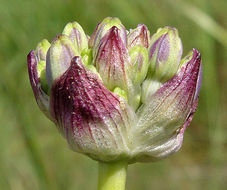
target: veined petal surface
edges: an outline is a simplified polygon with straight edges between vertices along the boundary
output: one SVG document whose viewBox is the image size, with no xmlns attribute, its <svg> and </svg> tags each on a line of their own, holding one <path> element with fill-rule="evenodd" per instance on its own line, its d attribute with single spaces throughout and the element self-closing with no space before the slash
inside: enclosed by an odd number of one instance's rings
<svg viewBox="0 0 227 190">
<path fill-rule="evenodd" d="M 56 121 L 56 124 L 62 133 L 66 138 L 71 148 L 75 151 L 87 154 L 94 159 L 109 161 L 126 157 L 130 154 L 129 147 L 128 131 L 129 131 L 135 117 L 127 104 L 123 99 L 117 96 L 106 88 L 99 79 L 97 75 L 85 68 L 80 57 L 73 57 L 70 68 L 56 81 L 52 88 L 51 95 L 51 112 Z"/>
<path fill-rule="evenodd" d="M 100 41 L 98 48 L 97 54 L 94 60 L 94 65 L 102 78 L 104 84 L 108 89 L 112 90 L 116 87 L 119 87 L 127 91 L 129 81 L 128 76 L 128 70 L 130 62 L 129 59 L 128 51 L 119 34 L 120 30 L 117 27 L 113 26 L 109 31 Z"/>
<path fill-rule="evenodd" d="M 137 146 L 136 154 L 140 154 L 142 155 L 139 161 L 147 160 L 154 160 L 163 158 L 177 151 L 182 145 L 183 134 L 185 129 L 190 122 L 198 104 L 198 97 L 197 95 L 200 87 L 201 79 L 201 60 L 200 53 L 195 49 L 193 49 L 193 54 L 190 60 L 187 60 L 181 67 L 178 73 L 171 79 L 162 85 L 158 91 L 149 98 L 149 101 L 145 102 L 140 108 L 137 113 L 139 119 L 137 125 L 132 134 L 134 134 L 135 145 Z M 140 144 L 140 146 L 136 145 Z"/>
</svg>

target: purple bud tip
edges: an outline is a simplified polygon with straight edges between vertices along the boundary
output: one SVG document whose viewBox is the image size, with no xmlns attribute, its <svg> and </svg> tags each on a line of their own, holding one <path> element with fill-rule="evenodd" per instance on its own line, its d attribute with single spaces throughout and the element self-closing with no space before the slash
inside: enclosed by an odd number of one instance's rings
<svg viewBox="0 0 227 190">
<path fill-rule="evenodd" d="M 142 44 L 143 44 L 144 47 L 148 48 L 149 44 L 148 39 L 149 38 L 148 35 L 148 31 L 147 27 L 143 24 L 139 24 L 138 27 L 140 27 L 140 31 L 138 35 L 134 40 L 134 42 L 138 41 Z"/>
<path fill-rule="evenodd" d="M 146 48 L 150 47 L 149 46 L 149 31 L 145 25 L 143 24 L 139 24 L 136 29 L 132 30 L 129 34 L 128 37 L 128 48 L 131 48 L 137 45 L 141 45 L 145 47 Z"/>
</svg>

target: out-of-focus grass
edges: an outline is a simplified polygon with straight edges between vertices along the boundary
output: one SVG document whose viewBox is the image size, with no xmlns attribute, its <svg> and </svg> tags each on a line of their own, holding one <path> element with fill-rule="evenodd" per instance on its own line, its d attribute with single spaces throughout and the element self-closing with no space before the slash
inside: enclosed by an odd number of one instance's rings
<svg viewBox="0 0 227 190">
<path fill-rule="evenodd" d="M 46 38 L 51 41 L 57 33 L 60 33 L 67 22 L 76 20 L 81 24 L 86 32 L 90 35 L 98 22 L 107 16 L 116 16 L 120 18 L 127 28 L 134 28 L 139 23 L 145 23 L 153 34 L 158 27 L 169 25 L 174 26 L 178 29 L 184 45 L 185 53 L 194 47 L 199 49 L 202 54 L 204 72 L 199 107 L 191 126 L 187 129 L 183 146 L 180 152 L 159 163 L 141 164 L 136 164 L 129 167 L 127 188 L 132 190 L 141 189 L 145 190 L 156 189 L 182 189 L 189 190 L 204 189 L 221 190 L 227 189 L 227 109 L 226 89 L 227 73 L 226 37 L 227 19 L 226 12 L 227 0 L 208 1 L 202 0 L 173 1 L 169 0 L 142 1 L 138 0 L 117 0 L 113 1 L 101 0 L 96 1 L 82 0 L 51 0 L 47 1 L 41 0 L 34 1 L 30 0 L 10 0 L 6 1 L 0 0 L 0 128 L 0 189 L 7 190 L 22 190 L 26 189 L 37 190 L 65 189 L 69 190 L 82 189 L 95 189 L 97 169 L 95 161 L 69 150 L 65 141 L 58 133 L 53 124 L 41 113 L 36 105 L 28 79 L 26 61 L 26 55 L 41 39 Z"/>
</svg>

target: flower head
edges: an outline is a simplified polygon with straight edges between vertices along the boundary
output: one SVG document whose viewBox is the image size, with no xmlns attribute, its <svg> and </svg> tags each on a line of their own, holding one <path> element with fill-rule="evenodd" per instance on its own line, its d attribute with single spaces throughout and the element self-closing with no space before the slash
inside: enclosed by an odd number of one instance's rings
<svg viewBox="0 0 227 190">
<path fill-rule="evenodd" d="M 96 160 L 105 161 L 126 160 L 130 163 L 138 161 L 153 161 L 161 159 L 179 150 L 182 144 L 184 131 L 191 121 L 198 104 L 198 96 L 201 83 L 201 60 L 200 53 L 194 48 L 186 57 L 181 60 L 182 52 L 182 45 L 176 29 L 169 27 L 162 28 L 150 37 L 150 32 L 142 23 L 128 33 L 118 18 L 108 18 L 99 23 L 91 37 L 85 34 L 81 26 L 75 22 L 67 24 L 62 34 L 58 35 L 50 44 L 46 39 L 37 45 L 37 49 L 28 54 L 28 68 L 31 85 L 38 105 L 45 115 L 55 123 L 61 133 L 66 139 L 72 150 L 83 153 Z"/>
</svg>

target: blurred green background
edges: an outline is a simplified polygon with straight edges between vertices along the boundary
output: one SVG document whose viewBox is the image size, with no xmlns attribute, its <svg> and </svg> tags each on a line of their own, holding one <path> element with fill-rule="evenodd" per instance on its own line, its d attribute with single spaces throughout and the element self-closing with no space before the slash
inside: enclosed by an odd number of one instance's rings
<svg viewBox="0 0 227 190">
<path fill-rule="evenodd" d="M 95 1 L 87 0 L 0 0 L 0 142 L 0 190 L 91 190 L 96 189 L 97 169 L 97 162 L 69 150 L 65 141 L 60 135 L 53 124 L 41 113 L 36 104 L 30 85 L 27 72 L 26 57 L 29 51 L 35 48 L 40 39 L 47 38 L 50 42 L 56 34 L 61 32 L 67 22 L 77 20 L 85 30 L 90 35 L 98 22 L 107 16 L 115 16 L 120 18 L 126 28 L 135 28 L 138 23 L 145 23 L 153 34 L 159 27 L 169 25 L 178 28 L 184 47 L 184 55 L 194 47 L 201 51 L 203 62 L 203 80 L 198 110 L 192 123 L 185 133 L 184 143 L 180 151 L 167 159 L 154 163 L 129 165 L 127 185 L 127 190 L 150 190 L 154 189 L 167 190 L 193 190 L 201 189 L 212 190 L 227 190 L 227 87 L 226 83 L 227 79 L 227 0 L 221 0 L 131 0 L 101 0 Z"/>
</svg>

